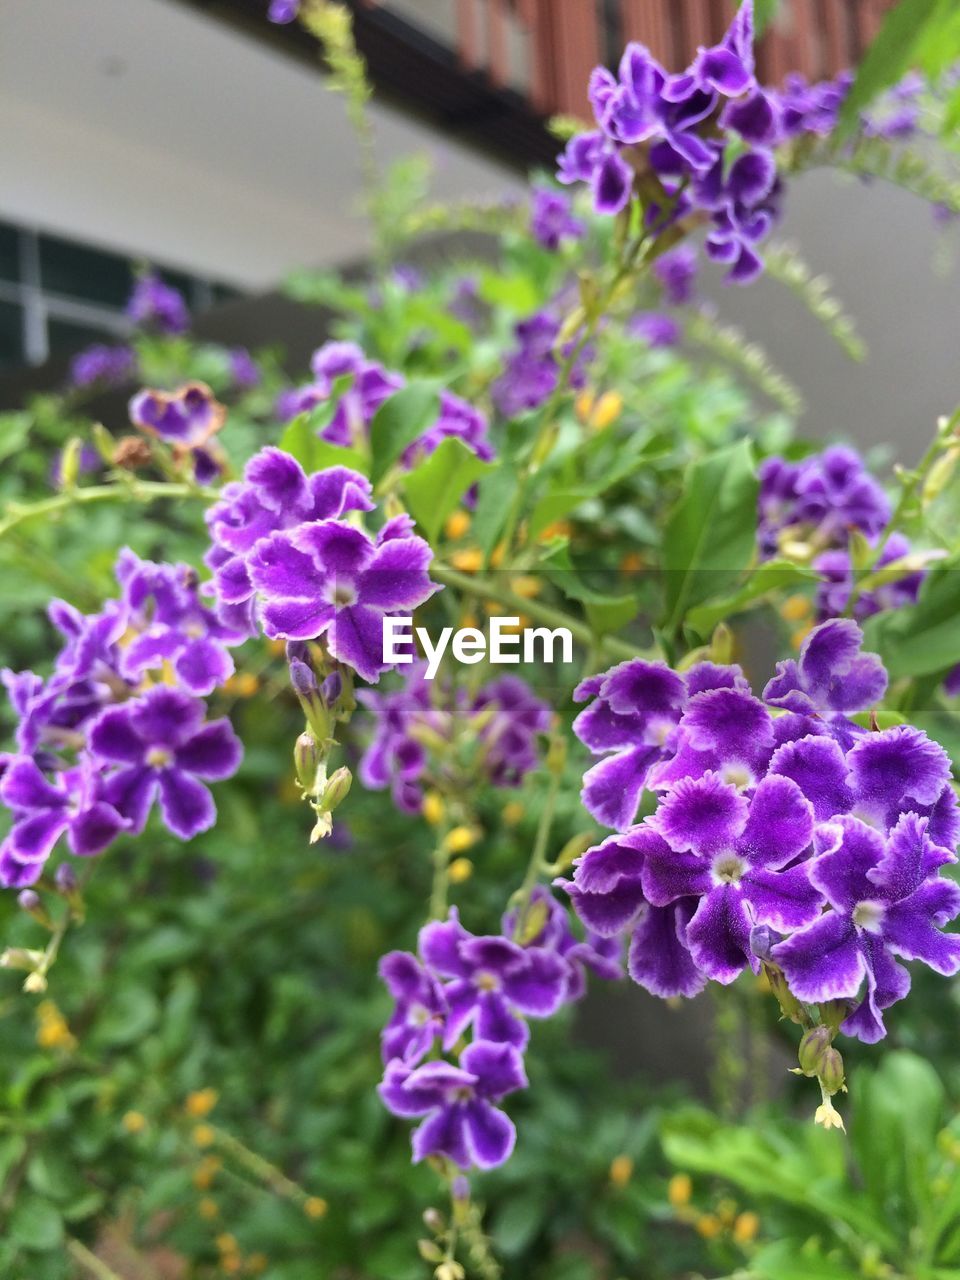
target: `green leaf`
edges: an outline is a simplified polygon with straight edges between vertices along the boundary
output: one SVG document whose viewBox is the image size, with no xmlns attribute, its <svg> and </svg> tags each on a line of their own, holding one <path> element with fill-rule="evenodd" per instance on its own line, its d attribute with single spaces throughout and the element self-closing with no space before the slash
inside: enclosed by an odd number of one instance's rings
<svg viewBox="0 0 960 1280">
<path fill-rule="evenodd" d="M 318 425 L 315 413 L 298 415 L 285 429 L 279 441 L 279 447 L 294 456 L 308 474 L 334 466 L 343 466 L 367 474 L 368 460 L 360 450 L 341 447 L 320 439 L 317 433 Z"/>
<path fill-rule="evenodd" d="M 888 14 L 878 35 L 871 45 L 861 63 L 851 90 L 841 109 L 836 137 L 841 139 L 850 135 L 856 128 L 861 112 L 884 90 L 900 79 L 914 62 L 917 49 L 942 20 L 949 17 L 954 0 L 902 0 Z"/>
<path fill-rule="evenodd" d="M 0 414 L 0 462 L 19 451 L 26 442 L 32 423 L 32 416 L 29 412 L 14 411 Z"/>
<path fill-rule="evenodd" d="M 636 616 L 638 606 L 636 597 L 631 594 L 607 592 L 594 587 L 585 582 L 570 557 L 566 539 L 555 541 L 542 563 L 548 575 L 564 593 L 567 597 L 583 604 L 627 614 L 620 625 Z M 599 613 L 598 618 L 608 619 L 615 615 Z"/>
<path fill-rule="evenodd" d="M 482 461 L 459 439 L 452 437 L 442 441 L 436 450 L 416 468 L 404 477 L 403 484 L 409 508 L 429 540 L 435 541 L 446 519 L 466 492 L 474 483 L 493 469 L 493 465 Z"/>
<path fill-rule="evenodd" d="M 668 522 L 664 535 L 665 613 L 668 629 L 677 630 L 689 608 L 720 596 L 732 586 L 755 554 L 756 504 L 759 490 L 751 442 L 744 440 L 693 462 L 687 469 L 683 493 Z"/>
<path fill-rule="evenodd" d="M 701 635 L 708 635 L 717 624 L 759 602 L 772 593 L 796 587 L 801 588 L 811 582 L 817 582 L 819 575 L 812 568 L 798 565 L 786 560 L 771 560 L 757 567 L 739 590 L 717 601 L 702 605 L 690 610 L 686 617 L 687 624 Z"/>
<path fill-rule="evenodd" d="M 405 449 L 437 421 L 440 411 L 440 401 L 436 383 L 432 381 L 422 380 L 408 383 L 383 403 L 374 415 L 370 427 L 371 461 L 371 479 L 376 483 L 398 459 Z"/>
<path fill-rule="evenodd" d="M 497 1248 L 508 1256 L 515 1256 L 523 1252 L 535 1238 L 544 1221 L 546 1207 L 541 1193 L 533 1190 L 510 1197 L 496 1216 L 492 1230 L 493 1239 Z"/>
<path fill-rule="evenodd" d="M 876 615 L 868 620 L 864 627 L 866 649 L 880 652 L 892 680 L 945 673 L 960 660 L 960 561 L 955 560 L 938 566 L 930 571 L 921 589 L 917 604 Z"/>
<path fill-rule="evenodd" d="M 10 1238 L 22 1248 L 31 1251 L 41 1252 L 55 1249 L 60 1245 L 63 1237 L 63 1224 L 61 1216 L 54 1206 L 39 1196 L 27 1192 L 19 1194 L 10 1216 L 9 1223 Z"/>
<path fill-rule="evenodd" d="M 480 482 L 477 503 L 472 520 L 472 535 L 486 556 L 493 550 L 503 528 L 517 484 L 516 469 L 508 458 L 504 457 L 499 466 L 488 473 Z"/>
</svg>

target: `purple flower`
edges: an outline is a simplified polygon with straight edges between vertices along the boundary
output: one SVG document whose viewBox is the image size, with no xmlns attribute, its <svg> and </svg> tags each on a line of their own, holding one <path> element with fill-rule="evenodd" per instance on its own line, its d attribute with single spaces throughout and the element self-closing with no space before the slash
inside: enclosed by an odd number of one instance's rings
<svg viewBox="0 0 960 1280">
<path fill-rule="evenodd" d="M 374 541 L 360 529 L 329 519 L 303 523 L 287 533 L 275 533 L 258 541 L 248 560 L 251 581 L 261 600 L 260 615 L 267 637 L 306 640 L 324 636 L 330 653 L 373 684 L 388 666 L 383 657 L 383 617 L 409 613 L 438 590 L 427 574 L 433 553 L 426 541 L 409 533 L 409 519 L 388 523 Z"/>
<path fill-rule="evenodd" d="M 479 735 L 483 754 L 484 770 L 494 786 L 505 787 L 519 786 L 525 776 L 539 766 L 537 736 L 549 730 L 552 717 L 550 707 L 542 700 L 536 697 L 524 680 L 515 676 L 503 676 L 483 686 L 471 703 L 469 714 L 474 715 L 486 711 L 485 721 Z"/>
<path fill-rule="evenodd" d="M 852 612 L 860 620 L 879 612 L 915 604 L 926 576 L 926 570 L 913 565 L 940 558 L 941 552 L 931 552 L 921 556 L 913 551 L 907 539 L 899 533 L 892 533 L 886 540 L 872 571 L 887 570 L 872 587 L 859 593 Z M 836 549 L 824 552 L 813 561 L 813 566 L 822 577 L 816 591 L 815 604 L 818 617 L 832 617 L 843 614 L 847 609 L 855 578 L 851 557 L 847 550 Z M 909 568 L 894 566 L 908 557 L 911 563 Z"/>
<path fill-rule="evenodd" d="M 224 624 L 252 635 L 256 630 L 252 614 L 253 585 L 247 563 L 258 541 L 273 533 L 318 520 L 336 519 L 351 511 L 372 510 L 369 481 L 358 473 L 337 466 L 307 477 L 298 463 L 290 454 L 269 446 L 259 451 L 247 464 L 242 482 L 231 482 L 223 488 L 220 499 L 205 515 L 213 547 L 204 559 L 214 574 L 213 591 L 218 601 L 218 612 Z"/>
<path fill-rule="evenodd" d="M 509 418 L 542 405 L 554 391 L 559 381 L 560 366 L 556 345 L 560 331 L 560 321 L 551 310 L 543 310 L 516 325 L 515 332 L 519 345 L 509 357 L 503 373 L 492 386 L 493 401 L 502 415 Z M 586 365 L 592 357 L 592 351 L 587 347 L 579 356 L 570 378 L 570 387 L 581 388 L 586 382 Z M 559 353 L 560 359 L 565 359 L 573 348 L 573 343 L 567 343 Z"/>
<path fill-rule="evenodd" d="M 228 352 L 231 383 L 236 389 L 244 391 L 253 389 L 259 385 L 262 380 L 262 374 L 260 369 L 250 352 L 245 347 L 235 347 Z"/>
<path fill-rule="evenodd" d="M 112 346 L 103 344 L 96 344 L 78 353 L 72 360 L 68 377 L 70 388 L 83 389 L 93 386 L 105 386 L 120 385 L 133 379 L 137 371 L 137 361 L 135 353 L 130 347 L 123 345 Z"/>
<path fill-rule="evenodd" d="M 682 305 L 690 302 L 693 298 L 697 267 L 697 258 L 695 250 L 690 245 L 682 245 L 664 254 L 655 261 L 652 269 L 663 290 L 664 300 L 671 305 Z"/>
<path fill-rule="evenodd" d="M 422 778 L 428 766 L 428 752 L 416 732 L 423 726 L 442 738 L 452 738 L 452 719 L 449 711 L 433 703 L 430 683 L 424 679 L 425 663 L 415 663 L 405 672 L 403 688 L 388 692 L 361 690 L 357 699 L 375 718 L 373 735 L 360 763 L 359 776 L 364 786 L 374 791 L 390 787 L 394 803 L 403 812 L 414 814 L 421 811 L 423 800 Z"/>
<path fill-rule="evenodd" d="M 847 547 L 851 530 L 858 530 L 873 544 L 880 537 L 890 517 L 889 504 L 880 486 L 866 470 L 861 458 L 854 450 L 839 445 L 797 463 L 791 463 L 781 458 L 769 458 L 760 467 L 759 524 L 758 538 L 763 556 L 775 555 L 784 539 L 810 541 L 819 548 Z"/>
<path fill-rule="evenodd" d="M 534 190 L 531 214 L 531 230 L 534 237 L 543 247 L 551 251 L 558 250 L 563 239 L 579 239 L 584 233 L 584 223 L 573 216 L 571 201 L 561 193 L 541 188 Z"/>
<path fill-rule="evenodd" d="M 809 865 L 810 882 L 822 893 L 830 910 L 774 947 L 772 953 L 798 999 L 812 1002 L 856 998 L 865 979 L 866 995 L 841 1029 L 871 1044 L 887 1034 L 882 1012 L 907 994 L 910 984 L 909 974 L 893 957 L 919 961 L 948 977 L 960 972 L 960 937 L 942 934 L 941 927 L 960 913 L 960 887 L 940 875 L 940 867 L 955 860 L 955 854 L 931 840 L 927 820 L 910 813 L 904 815 L 887 837 L 854 817 L 839 817 L 817 830 L 817 856 Z"/>
<path fill-rule="evenodd" d="M 146 274 L 139 278 L 127 304 L 126 315 L 137 327 L 152 328 L 163 334 L 174 335 L 187 331 L 190 324 L 189 312 L 182 295 L 154 274 Z"/>
<path fill-rule="evenodd" d="M 181 839 L 189 839 L 214 825 L 217 811 L 205 782 L 225 779 L 235 772 L 242 757 L 242 747 L 226 719 L 203 723 L 204 704 L 169 686 L 156 686 L 137 699 L 105 710 L 91 726 L 88 747 L 96 759 L 117 769 L 105 781 L 104 798 L 128 819 L 135 834 L 143 830 L 154 799 L 159 795 L 161 813 L 166 826 Z"/>
<path fill-rule="evenodd" d="M 523 947 L 502 936 L 474 936 L 463 928 L 454 909 L 447 921 L 429 923 L 420 932 L 417 950 L 424 964 L 445 981 L 443 989 L 448 1008 L 443 1042 L 445 1050 L 451 1048 L 469 1026 L 478 1040 L 501 1042 L 524 1048 L 530 1035 L 523 1017 L 550 1017 L 562 1004 L 567 982 L 567 966 L 556 952 L 540 946 Z"/>
<path fill-rule="evenodd" d="M 205 695 L 226 682 L 234 672 L 234 664 L 228 650 L 246 639 L 244 633 L 231 630 L 200 600 L 195 571 L 185 564 L 161 564 L 141 559 L 125 547 L 119 554 L 116 571 L 127 613 L 128 628 L 137 633 L 121 648 L 118 669 L 124 679 L 137 683 L 146 671 L 160 668 L 169 663 L 180 685 L 191 694 Z"/>
<path fill-rule="evenodd" d="M 89 857 L 102 852 L 129 824 L 112 804 L 105 802 L 102 780 L 96 771 L 87 766 L 60 771 L 49 781 L 32 757 L 17 757 L 9 763 L 0 782 L 0 799 L 13 813 L 13 827 L 0 848 L 0 882 L 5 887 L 20 887 L 35 883 L 56 843 L 65 833 L 72 854 Z"/>
<path fill-rule="evenodd" d="M 390 1113 L 402 1117 L 425 1117 L 412 1134 L 413 1157 L 416 1163 L 430 1155 L 445 1156 L 464 1170 L 473 1165 L 485 1170 L 505 1163 L 514 1149 L 516 1133 L 513 1123 L 496 1105 L 508 1094 L 528 1084 L 519 1052 L 510 1044 L 477 1041 L 463 1049 L 458 1066 L 442 1061 L 429 1062 L 412 1069 L 398 1061 L 390 1062 L 378 1091 Z"/>
<path fill-rule="evenodd" d="M 268 11 L 268 20 L 279 25 L 284 25 L 293 22 L 298 16 L 302 0 L 270 0 Z"/>
<path fill-rule="evenodd" d="M 384 1064 L 397 1058 L 411 1065 L 423 1060 L 442 1034 L 447 1005 L 441 984 L 413 954 L 395 951 L 381 958 L 379 974 L 395 1001 L 395 1009 L 381 1036 Z"/>
<path fill-rule="evenodd" d="M 676 346 L 680 342 L 681 332 L 678 322 L 671 316 L 658 312 L 649 311 L 636 313 L 627 323 L 626 330 L 629 335 L 640 339 L 652 348 Z"/>
<path fill-rule="evenodd" d="M 536 886 L 531 894 L 525 920 L 527 932 L 535 920 L 541 920 L 540 927 L 530 936 L 525 936 L 524 945 L 542 947 L 559 955 L 567 964 L 567 978 L 562 1003 L 567 1004 L 581 999 L 586 992 L 587 970 L 606 980 L 617 980 L 623 977 L 621 941 L 619 937 L 607 937 L 588 929 L 583 941 L 572 931 L 569 910 L 544 886 Z M 509 911 L 502 919 L 502 931 L 505 937 L 515 937 L 519 919 L 516 911 Z"/>
<path fill-rule="evenodd" d="M 161 439 L 175 448 L 194 449 L 204 445 L 223 427 L 226 417 L 226 408 L 215 399 L 209 387 L 202 383 L 188 383 L 171 393 L 146 389 L 139 392 L 130 401 L 129 410 L 132 423 L 145 432 Z"/>
<path fill-rule="evenodd" d="M 863 634 L 857 623 L 850 619 L 834 618 L 815 628 L 804 640 L 797 660 L 790 659 L 777 663 L 777 675 L 764 687 L 763 698 L 769 705 L 806 715 L 829 717 L 865 710 L 881 701 L 886 691 L 888 678 L 879 655 L 861 652 Z"/>
</svg>

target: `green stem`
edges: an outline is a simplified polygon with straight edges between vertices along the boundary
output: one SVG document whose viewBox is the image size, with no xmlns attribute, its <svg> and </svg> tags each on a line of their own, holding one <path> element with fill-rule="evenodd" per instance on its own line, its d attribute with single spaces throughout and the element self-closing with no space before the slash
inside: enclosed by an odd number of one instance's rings
<svg viewBox="0 0 960 1280">
<path fill-rule="evenodd" d="M 562 768 L 552 769 L 549 788 L 545 804 L 540 818 L 530 859 L 524 879 L 515 898 L 517 921 L 514 932 L 516 940 L 522 938 L 533 891 L 547 866 L 546 854 L 553 823 L 562 775 Z"/>
<path fill-rule="evenodd" d="M 94 1254 L 81 1242 L 72 1237 L 67 1243 L 67 1251 L 73 1260 L 86 1269 L 89 1274 L 99 1280 L 121 1280 L 123 1279 L 104 1262 Z"/>
<path fill-rule="evenodd" d="M 437 830 L 437 842 L 432 855 L 433 876 L 429 910 L 429 919 L 434 920 L 444 920 L 447 914 L 448 898 L 448 873 L 450 857 L 446 842 L 450 824 L 442 821 Z"/>
<path fill-rule="evenodd" d="M 70 489 L 39 501 L 27 504 L 9 503 L 0 524 L 0 540 L 22 523 L 38 518 L 54 516 L 75 506 L 109 502 L 148 502 L 165 498 L 186 498 L 212 502 L 219 498 L 219 491 L 185 483 L 174 483 L 159 481 L 135 481 L 128 483 L 118 483 Z"/>
</svg>

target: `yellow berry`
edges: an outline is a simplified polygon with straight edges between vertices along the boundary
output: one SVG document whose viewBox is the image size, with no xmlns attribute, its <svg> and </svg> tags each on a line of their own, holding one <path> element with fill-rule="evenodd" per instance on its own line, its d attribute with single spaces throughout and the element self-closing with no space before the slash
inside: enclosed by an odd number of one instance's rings
<svg viewBox="0 0 960 1280">
<path fill-rule="evenodd" d="M 809 598 L 800 594 L 795 594 L 788 597 L 783 603 L 780 610 L 781 615 L 787 622 L 800 622 L 810 617 L 812 613 L 812 604 Z"/>
<path fill-rule="evenodd" d="M 451 862 L 448 869 L 448 880 L 453 884 L 459 884 L 469 879 L 473 872 L 473 864 L 470 859 L 463 857 L 458 857 Z"/>
<path fill-rule="evenodd" d="M 632 1176 L 634 1165 L 633 1159 L 629 1155 L 621 1154 L 612 1159 L 609 1171 L 610 1182 L 617 1187 L 622 1187 L 626 1185 Z"/>
<path fill-rule="evenodd" d="M 563 520 L 553 522 L 542 529 L 537 536 L 537 542 L 548 542 L 559 537 L 569 537 L 572 532 L 572 524 L 568 521 Z"/>
<path fill-rule="evenodd" d="M 515 826 L 521 822 L 524 816 L 525 812 L 524 806 L 518 801 L 510 801 L 504 807 L 502 813 L 502 817 L 505 824 L 509 826 Z"/>
<path fill-rule="evenodd" d="M 695 1222 L 695 1228 L 700 1235 L 705 1239 L 715 1239 L 723 1230 L 722 1225 L 718 1217 L 712 1214 L 705 1214 L 698 1217 Z"/>
<path fill-rule="evenodd" d="M 483 564 L 483 552 L 478 548 L 466 548 L 454 552 L 450 558 L 454 568 L 463 572 L 475 572 L 481 569 Z"/>
<path fill-rule="evenodd" d="M 209 1189 L 221 1167 L 221 1161 L 216 1156 L 207 1156 L 202 1159 L 193 1174 L 193 1183 L 198 1189 L 205 1190 Z"/>
<path fill-rule="evenodd" d="M 208 1220 L 216 1219 L 219 1215 L 219 1208 L 216 1202 L 208 1196 L 199 1201 L 198 1206 L 198 1211 L 200 1216 Z"/>
<path fill-rule="evenodd" d="M 217 1104 L 219 1095 L 215 1089 L 208 1087 L 201 1090 L 191 1092 L 187 1097 L 185 1104 L 185 1109 L 188 1116 L 198 1119 L 206 1117 L 214 1108 Z"/>
<path fill-rule="evenodd" d="M 230 1253 L 237 1252 L 238 1246 L 236 1239 L 231 1233 L 224 1232 L 217 1235 L 215 1239 L 215 1243 L 218 1250 L 223 1253 Z"/>
<path fill-rule="evenodd" d="M 198 1125 L 193 1128 L 192 1134 L 193 1142 L 199 1147 L 203 1147 L 210 1146 L 215 1140 L 215 1130 L 209 1125 Z"/>
<path fill-rule="evenodd" d="M 542 584 L 539 579 L 530 575 L 517 575 L 511 579 L 510 586 L 513 593 L 523 599 L 535 598 L 540 592 Z"/>
<path fill-rule="evenodd" d="M 578 418 L 582 423 L 587 423 L 590 417 L 594 404 L 594 396 L 591 391 L 585 389 L 579 393 L 575 401 L 575 411 Z"/>
<path fill-rule="evenodd" d="M 692 1196 L 692 1181 L 689 1175 L 684 1173 L 679 1173 L 670 1178 L 668 1185 L 667 1194 L 668 1200 L 672 1207 L 677 1208 L 687 1205 L 690 1201 Z"/>
<path fill-rule="evenodd" d="M 501 542 L 493 551 L 490 557 L 490 567 L 497 568 L 501 566 L 506 556 L 508 548 L 505 543 Z"/>
<path fill-rule="evenodd" d="M 448 538 L 455 541 L 461 539 L 469 532 L 471 521 L 469 514 L 462 510 L 456 510 L 448 517 L 445 526 L 445 533 Z"/>
<path fill-rule="evenodd" d="M 735 1242 L 740 1245 L 748 1244 L 755 1240 L 759 1232 L 760 1223 L 758 1215 L 750 1210 L 740 1214 L 736 1219 L 733 1225 L 732 1235 Z"/>
<path fill-rule="evenodd" d="M 328 1204 L 322 1197 L 310 1196 L 304 1204 L 304 1211 L 307 1217 L 311 1219 L 316 1220 L 323 1218 L 326 1214 L 328 1210 Z"/>
<path fill-rule="evenodd" d="M 134 1110 L 125 1113 L 122 1119 L 122 1125 L 125 1131 L 130 1134 L 138 1134 L 144 1131 L 147 1126 L 147 1121 L 143 1114 Z"/>
<path fill-rule="evenodd" d="M 463 853 L 474 845 L 478 838 L 478 833 L 475 828 L 462 825 L 453 828 L 446 837 L 444 845 L 448 852 L 455 854 Z"/>
<path fill-rule="evenodd" d="M 421 810 L 424 818 L 430 825 L 435 826 L 441 822 L 444 816 L 445 810 L 444 802 L 440 794 L 435 791 L 430 791 L 424 797 Z"/>
<path fill-rule="evenodd" d="M 608 391 L 602 395 L 593 407 L 590 419 L 590 425 L 595 430 L 603 430 L 613 424 L 619 417 L 623 409 L 623 398 L 617 391 Z"/>
</svg>

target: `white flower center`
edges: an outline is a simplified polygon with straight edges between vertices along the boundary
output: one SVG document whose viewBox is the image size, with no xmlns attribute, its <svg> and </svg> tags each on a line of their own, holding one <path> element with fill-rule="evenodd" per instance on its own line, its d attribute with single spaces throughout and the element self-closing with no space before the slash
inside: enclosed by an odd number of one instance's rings
<svg viewBox="0 0 960 1280">
<path fill-rule="evenodd" d="M 487 971 L 478 971 L 475 975 L 473 980 L 476 987 L 482 991 L 495 991 L 499 989 L 500 985 L 499 978 L 494 974 Z"/>
<path fill-rule="evenodd" d="M 740 763 L 723 765 L 720 774 L 722 779 L 739 790 L 743 790 L 753 785 L 755 780 L 752 772 L 747 765 Z"/>
<path fill-rule="evenodd" d="M 712 873 L 715 884 L 738 884 L 747 869 L 747 865 L 744 859 L 732 852 L 725 852 L 720 854 L 715 858 L 712 868 Z"/>
<path fill-rule="evenodd" d="M 173 760 L 173 753 L 168 749 L 163 747 L 155 746 L 148 749 L 145 756 L 146 763 L 151 767 L 160 769 L 165 768 L 172 764 Z"/>
<path fill-rule="evenodd" d="M 852 918 L 856 927 L 869 933 L 879 933 L 885 912 L 885 907 L 883 903 L 869 900 L 865 900 L 856 904 L 853 910 Z"/>
<path fill-rule="evenodd" d="M 357 591 L 351 583 L 343 582 L 334 582 L 327 588 L 327 602 L 338 608 L 343 608 L 351 606 L 357 602 Z"/>
</svg>

